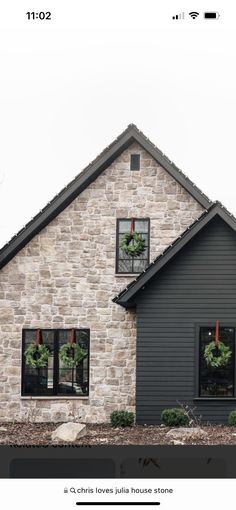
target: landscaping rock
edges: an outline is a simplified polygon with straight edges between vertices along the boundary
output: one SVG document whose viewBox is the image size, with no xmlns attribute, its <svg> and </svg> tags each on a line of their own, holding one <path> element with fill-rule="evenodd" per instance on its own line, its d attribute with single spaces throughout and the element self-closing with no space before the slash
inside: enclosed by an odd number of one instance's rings
<svg viewBox="0 0 236 510">
<path fill-rule="evenodd" d="M 174 437 L 175 438 L 179 438 L 183 439 L 188 437 L 195 438 L 203 437 L 204 436 L 208 434 L 205 431 L 199 427 L 177 427 L 179 428 L 171 429 L 165 434 L 168 436 Z"/>
<path fill-rule="evenodd" d="M 76 423 L 72 422 L 68 422 L 61 425 L 54 431 L 52 432 L 51 436 L 52 440 L 59 440 L 69 442 L 73 442 L 75 441 L 86 434 L 86 426 L 83 424 Z"/>
<path fill-rule="evenodd" d="M 0 433 L 3 432 L 1 433 L 8 432 L 8 429 L 4 427 L 0 427 Z"/>
</svg>

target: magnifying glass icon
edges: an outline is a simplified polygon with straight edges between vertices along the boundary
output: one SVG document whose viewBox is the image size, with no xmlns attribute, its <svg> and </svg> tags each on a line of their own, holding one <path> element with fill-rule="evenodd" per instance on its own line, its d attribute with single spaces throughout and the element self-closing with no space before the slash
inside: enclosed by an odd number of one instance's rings
<svg viewBox="0 0 236 510">
<path fill-rule="evenodd" d="M 70 490 L 71 493 L 76 493 L 76 491 L 74 487 L 71 487 Z"/>
</svg>

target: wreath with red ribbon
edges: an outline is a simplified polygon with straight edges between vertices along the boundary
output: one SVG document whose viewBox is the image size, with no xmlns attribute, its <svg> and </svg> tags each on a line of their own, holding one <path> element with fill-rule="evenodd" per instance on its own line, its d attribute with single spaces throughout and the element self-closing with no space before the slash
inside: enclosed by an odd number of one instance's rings
<svg viewBox="0 0 236 510">
<path fill-rule="evenodd" d="M 232 353 L 231 349 L 222 342 L 219 337 L 219 322 L 217 319 L 216 323 L 216 327 L 215 342 L 214 340 L 210 342 L 205 346 L 204 353 L 204 358 L 207 365 L 213 368 L 219 368 L 227 365 L 231 357 Z"/>
<path fill-rule="evenodd" d="M 76 343 L 75 335 L 75 331 L 76 330 L 72 329 L 69 342 L 61 346 L 59 352 L 59 358 L 61 363 L 63 367 L 68 368 L 76 368 L 84 357 L 85 357 L 87 353 L 86 352 L 80 345 Z"/>
<path fill-rule="evenodd" d="M 134 230 L 134 218 L 132 218 L 131 222 L 131 226 L 130 233 L 126 233 L 121 237 L 120 246 L 120 247 L 125 254 L 133 257 L 141 255 L 144 251 L 146 247 L 145 245 L 145 241 L 139 233 Z"/>
<path fill-rule="evenodd" d="M 25 361 L 26 365 L 39 369 L 42 368 L 46 368 L 48 364 L 48 360 L 50 353 L 49 349 L 45 345 L 41 343 L 41 331 L 39 328 L 36 333 L 36 336 L 35 343 L 33 342 L 28 346 L 24 352 Z"/>
</svg>

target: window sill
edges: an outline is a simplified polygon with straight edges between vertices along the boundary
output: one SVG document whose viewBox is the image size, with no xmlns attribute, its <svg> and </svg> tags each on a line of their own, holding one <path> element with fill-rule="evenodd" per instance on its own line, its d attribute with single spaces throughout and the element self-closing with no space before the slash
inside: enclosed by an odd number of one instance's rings
<svg viewBox="0 0 236 510">
<path fill-rule="evenodd" d="M 236 401 L 236 397 L 197 397 L 192 400 L 196 401 Z"/>
<path fill-rule="evenodd" d="M 130 277 L 135 278 L 141 273 L 115 273 L 115 277 Z"/>
<path fill-rule="evenodd" d="M 87 396 L 80 396 L 76 397 L 68 396 L 21 396 L 21 400 L 89 400 L 89 397 Z"/>
</svg>

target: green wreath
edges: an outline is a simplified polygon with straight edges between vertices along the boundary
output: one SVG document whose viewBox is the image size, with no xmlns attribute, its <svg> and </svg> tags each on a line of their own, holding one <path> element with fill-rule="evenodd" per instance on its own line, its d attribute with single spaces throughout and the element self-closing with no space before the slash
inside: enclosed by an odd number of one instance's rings
<svg viewBox="0 0 236 510">
<path fill-rule="evenodd" d="M 120 248 L 127 254 L 125 255 L 134 256 L 138 256 L 145 251 L 145 241 L 140 234 L 135 231 L 132 234 L 130 233 L 123 234 L 123 235 L 120 242 Z M 135 241 L 132 243 L 131 245 L 131 241 Z"/>
<path fill-rule="evenodd" d="M 28 365 L 34 368 L 45 368 L 47 365 L 50 352 L 48 348 L 44 345 L 39 343 L 38 347 L 35 343 L 31 343 L 27 348 L 24 353 L 26 365 Z"/>
<path fill-rule="evenodd" d="M 64 367 L 69 368 L 75 368 L 85 356 L 87 354 L 86 351 L 81 348 L 81 346 L 75 343 L 69 344 L 71 343 L 66 343 L 60 347 L 59 354 L 59 358 Z"/>
<path fill-rule="evenodd" d="M 204 357 L 207 365 L 209 365 L 215 368 L 226 366 L 228 363 L 232 354 L 232 352 L 229 347 L 224 344 L 224 343 L 220 341 L 217 348 L 214 340 L 207 345 L 206 346 L 204 350 Z"/>
</svg>

